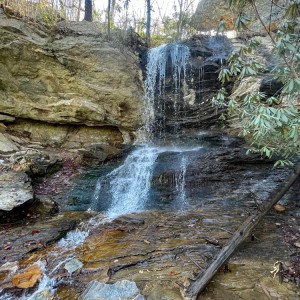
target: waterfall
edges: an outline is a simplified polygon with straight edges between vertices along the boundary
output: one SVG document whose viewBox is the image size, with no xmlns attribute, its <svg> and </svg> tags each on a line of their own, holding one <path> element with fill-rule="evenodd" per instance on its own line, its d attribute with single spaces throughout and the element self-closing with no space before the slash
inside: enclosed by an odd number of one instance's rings
<svg viewBox="0 0 300 300">
<path fill-rule="evenodd" d="M 100 178 L 97 184 L 96 197 L 100 197 L 106 194 L 110 195 L 112 198 L 112 202 L 110 207 L 107 212 L 109 218 L 113 218 L 123 214 L 126 214 L 143 210 L 148 198 L 151 186 L 152 173 L 155 166 L 155 162 L 159 153 L 159 148 L 145 146 L 134 151 L 129 155 L 121 166 L 117 168 L 107 175 L 102 178 Z"/>
<path fill-rule="evenodd" d="M 164 45 L 151 49 L 148 54 L 146 78 L 145 83 L 145 110 L 146 124 L 142 129 L 146 134 L 147 140 L 143 142 L 143 146 L 138 148 L 128 155 L 123 164 L 108 174 L 100 178 L 97 183 L 95 190 L 91 208 L 97 211 L 102 201 L 107 201 L 109 198 L 111 203 L 107 211 L 108 218 L 114 218 L 121 215 L 144 210 L 151 193 L 151 183 L 153 171 L 155 168 L 157 158 L 165 149 L 154 145 L 153 131 L 158 127 L 160 132 L 164 132 L 166 120 L 165 121 L 166 110 L 165 91 L 168 72 L 172 72 L 173 109 L 175 118 L 179 110 L 178 99 L 181 88 L 186 86 L 186 78 L 188 61 L 190 56 L 189 48 L 183 44 L 173 43 L 168 45 Z M 183 156 L 181 163 L 181 172 L 176 187 L 178 198 L 181 203 L 179 208 L 183 209 L 185 201 L 185 186 L 186 160 Z"/>
<path fill-rule="evenodd" d="M 147 62 L 147 68 L 145 84 L 146 93 L 145 97 L 146 101 L 145 105 L 146 109 L 145 113 L 147 117 L 146 131 L 151 132 L 157 128 L 160 136 L 165 129 L 166 123 L 166 99 L 165 94 L 167 73 L 171 70 L 172 74 L 173 92 L 172 98 L 173 104 L 173 109 L 175 120 L 178 115 L 179 108 L 178 101 L 180 94 L 181 87 L 185 87 L 186 85 L 187 68 L 190 55 L 190 50 L 186 45 L 178 43 L 173 43 L 166 45 L 162 45 L 156 48 L 149 50 Z"/>
</svg>

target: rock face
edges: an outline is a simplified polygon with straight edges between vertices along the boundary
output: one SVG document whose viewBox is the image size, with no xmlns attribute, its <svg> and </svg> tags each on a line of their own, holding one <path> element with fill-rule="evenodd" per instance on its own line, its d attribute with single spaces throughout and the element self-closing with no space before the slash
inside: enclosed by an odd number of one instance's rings
<svg viewBox="0 0 300 300">
<path fill-rule="evenodd" d="M 92 144 L 131 143 L 132 133 L 142 125 L 143 90 L 140 73 L 135 56 L 125 49 L 120 49 L 107 42 L 101 37 L 96 25 L 84 23 L 66 24 L 60 24 L 54 37 L 47 34 L 19 20 L 8 18 L 0 11 L 0 120 L 14 133 L 42 142 L 46 146 L 81 147 L 84 143 Z"/>
<path fill-rule="evenodd" d="M 229 8 L 227 0 L 202 0 L 198 4 L 194 18 L 195 22 L 194 24 L 198 30 L 205 31 L 213 30 L 217 30 L 220 22 L 222 19 L 224 21 L 227 30 L 232 30 L 236 19 L 241 12 L 245 15 L 251 19 L 250 25 L 250 29 L 259 32 L 263 31 L 263 27 L 262 25 L 255 16 L 254 10 L 249 3 L 240 9 L 233 9 Z M 282 20 L 283 14 L 283 8 L 287 1 L 281 0 L 272 7 L 271 29 L 275 30 L 277 28 L 277 24 Z M 256 4 L 263 21 L 269 24 L 270 16 L 270 1 L 264 0 L 256 0 Z"/>
<path fill-rule="evenodd" d="M 22 173 L 13 171 L 9 171 L 0 175 L 0 193 L 1 197 L 0 204 L 0 210 L 9 211 L 15 207 L 20 205 L 32 199 L 33 199 L 33 192 L 30 179 L 25 173 Z"/>
<path fill-rule="evenodd" d="M 15 151 L 19 150 L 18 149 L 17 145 L 9 138 L 9 136 L 0 132 L 0 152 L 5 153 L 9 153 Z"/>
<path fill-rule="evenodd" d="M 43 176 L 50 175 L 60 170 L 62 166 L 62 162 L 55 158 L 50 158 L 48 154 L 37 150 L 31 150 L 27 150 L 14 153 L 10 158 L 10 161 L 12 165 L 12 169 L 16 171 L 26 172 L 25 173 L 32 177 L 39 176 Z"/>
<path fill-rule="evenodd" d="M 217 124 L 220 113 L 211 105 L 211 100 L 216 94 L 221 85 L 218 79 L 218 74 L 221 69 L 227 55 L 231 52 L 232 48 L 230 40 L 223 36 L 216 36 L 200 35 L 194 37 L 187 41 L 169 44 L 165 46 L 161 46 L 152 51 L 160 50 L 159 55 L 149 56 L 154 60 L 148 64 L 148 72 L 153 71 L 152 67 L 158 57 L 158 74 L 164 74 L 153 86 L 147 87 L 148 79 L 145 84 L 148 90 L 154 89 L 154 106 L 156 120 L 154 127 L 154 131 L 160 131 L 175 132 L 180 128 L 208 128 Z M 149 75 L 148 77 L 156 79 L 158 76 Z"/>
</svg>

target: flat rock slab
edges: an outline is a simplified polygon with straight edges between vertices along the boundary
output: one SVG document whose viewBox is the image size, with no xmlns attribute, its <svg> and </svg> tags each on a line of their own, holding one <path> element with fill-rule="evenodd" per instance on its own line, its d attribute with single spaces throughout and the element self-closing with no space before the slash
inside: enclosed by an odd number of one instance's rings
<svg viewBox="0 0 300 300">
<path fill-rule="evenodd" d="M 9 211 L 18 206 L 34 198 L 33 191 L 30 179 L 27 174 L 21 172 L 11 171 L 7 171 L 7 172 L 0 174 L 0 193 L 1 197 L 0 202 L 0 210 Z"/>
<path fill-rule="evenodd" d="M 80 298 L 82 300 L 117 300 L 115 299 L 122 300 L 136 300 L 134 299 L 142 300 L 145 298 L 140 294 L 135 282 L 126 280 L 122 280 L 112 284 L 101 283 L 97 281 L 93 281 L 89 284 L 87 288 L 83 293 Z"/>
</svg>

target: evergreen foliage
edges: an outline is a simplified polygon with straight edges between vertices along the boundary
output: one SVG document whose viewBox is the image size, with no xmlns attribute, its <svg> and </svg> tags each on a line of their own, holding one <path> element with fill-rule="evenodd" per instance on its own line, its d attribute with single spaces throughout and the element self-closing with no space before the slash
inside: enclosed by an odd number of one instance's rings
<svg viewBox="0 0 300 300">
<path fill-rule="evenodd" d="M 292 164 L 290 158 L 294 156 L 300 156 L 300 77 L 300 37 L 299 32 L 300 0 L 290 0 L 285 9 L 285 17 L 275 33 L 270 30 L 270 25 L 263 22 L 256 5 L 255 0 L 229 0 L 230 5 L 236 7 L 243 7 L 248 1 L 252 6 L 256 14 L 269 38 L 272 46 L 272 53 L 278 63 L 274 66 L 266 66 L 262 65 L 257 54 L 260 43 L 254 39 L 249 40 L 245 46 L 233 51 L 228 57 L 227 64 L 220 72 L 219 79 L 223 85 L 227 82 L 242 82 L 252 77 L 262 78 L 267 75 L 282 83 L 282 87 L 272 97 L 256 89 L 251 89 L 244 95 L 233 94 L 229 97 L 224 86 L 212 101 L 217 107 L 227 108 L 229 118 L 237 118 L 242 124 L 243 128 L 241 133 L 251 144 L 249 151 L 262 153 L 268 157 L 275 157 L 279 160 L 274 164 L 283 166 Z M 251 21 L 240 15 L 234 24 L 237 30 L 247 29 L 247 24 Z"/>
</svg>

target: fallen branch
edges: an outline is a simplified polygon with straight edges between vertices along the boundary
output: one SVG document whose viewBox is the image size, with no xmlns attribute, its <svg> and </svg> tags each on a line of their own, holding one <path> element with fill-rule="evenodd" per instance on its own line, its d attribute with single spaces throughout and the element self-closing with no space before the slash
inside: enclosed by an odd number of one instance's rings
<svg viewBox="0 0 300 300">
<path fill-rule="evenodd" d="M 185 299 L 195 300 L 200 293 L 206 286 L 219 269 L 228 259 L 236 249 L 249 235 L 255 227 L 271 208 L 282 198 L 292 185 L 300 174 L 300 164 L 298 164 L 293 172 L 279 188 L 272 193 L 267 199 L 260 209 L 248 217 L 244 222 L 233 235 L 227 245 L 223 248 L 215 259 L 212 263 L 204 272 L 199 274 L 195 280 L 190 285 L 186 290 L 184 294 Z"/>
</svg>

